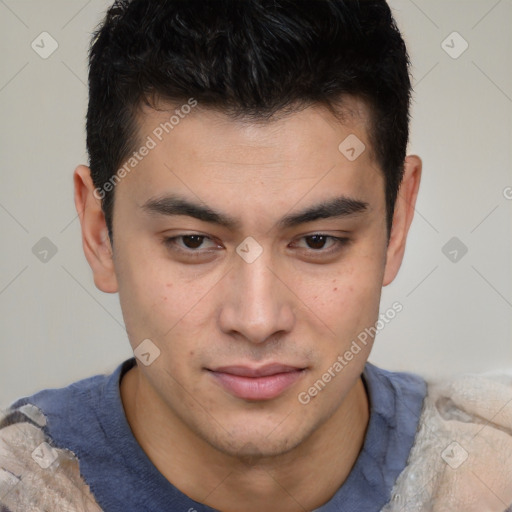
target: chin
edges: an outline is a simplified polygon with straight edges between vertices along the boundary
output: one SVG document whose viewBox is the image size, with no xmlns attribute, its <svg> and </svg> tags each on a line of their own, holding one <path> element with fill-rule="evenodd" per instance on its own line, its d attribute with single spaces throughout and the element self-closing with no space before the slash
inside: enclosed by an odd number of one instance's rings
<svg viewBox="0 0 512 512">
<path fill-rule="evenodd" d="M 293 450 L 301 441 L 290 443 L 290 439 L 276 440 L 270 442 L 266 439 L 261 437 L 250 440 L 245 439 L 229 445 L 226 450 L 222 450 L 223 447 L 216 447 L 228 455 L 241 460 L 246 463 L 252 463 L 258 460 L 277 457 L 285 454 Z"/>
<path fill-rule="evenodd" d="M 252 461 L 263 458 L 275 457 L 286 454 L 294 449 L 304 441 L 308 436 L 302 424 L 299 429 L 299 425 L 288 426 L 286 430 L 281 429 L 278 433 L 275 432 L 277 423 L 273 423 L 271 427 L 266 423 L 258 428 L 253 423 L 250 430 L 247 429 L 247 421 L 244 427 L 239 427 L 235 429 L 231 429 L 230 433 L 223 430 L 213 433 L 211 429 L 202 436 L 207 443 L 217 450 L 226 455 L 240 459 L 246 459 Z"/>
</svg>

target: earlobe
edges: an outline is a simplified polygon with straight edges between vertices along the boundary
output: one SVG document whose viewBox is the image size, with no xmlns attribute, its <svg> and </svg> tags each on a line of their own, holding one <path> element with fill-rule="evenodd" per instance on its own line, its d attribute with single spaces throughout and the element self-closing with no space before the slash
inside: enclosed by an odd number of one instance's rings
<svg viewBox="0 0 512 512">
<path fill-rule="evenodd" d="M 396 276 L 401 265 L 403 259 L 408 232 L 414 216 L 415 206 L 421 178 L 422 162 L 418 156 L 414 155 L 410 155 L 405 159 L 404 168 L 404 176 L 396 200 L 392 226 L 389 243 L 388 242 L 386 263 L 383 281 L 383 286 L 386 286 L 392 282 Z"/>
<path fill-rule="evenodd" d="M 85 256 L 93 272 L 94 281 L 97 288 L 107 293 L 115 293 L 119 290 L 114 267 L 113 253 L 104 215 L 101 206 L 101 201 L 95 192 L 95 188 L 91 176 L 90 170 L 87 166 L 79 165 L 74 172 L 74 197 L 76 209 L 81 223 L 82 241 Z"/>
</svg>

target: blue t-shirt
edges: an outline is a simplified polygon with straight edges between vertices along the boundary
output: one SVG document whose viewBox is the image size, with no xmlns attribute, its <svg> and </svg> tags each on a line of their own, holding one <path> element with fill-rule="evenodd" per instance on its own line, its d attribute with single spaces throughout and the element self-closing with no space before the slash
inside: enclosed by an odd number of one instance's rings
<svg viewBox="0 0 512 512">
<path fill-rule="evenodd" d="M 82 475 L 89 486 L 99 506 L 106 512 L 141 512 L 182 511 L 213 512 L 213 509 L 192 500 L 167 481 L 152 463 L 133 436 L 125 415 L 120 394 L 120 382 L 123 376 L 136 363 L 134 357 L 119 365 L 111 375 L 99 375 L 75 383 L 65 388 L 43 390 L 32 396 L 17 400 L 11 407 L 15 408 L 29 403 L 38 407 L 46 416 L 45 432 L 57 447 L 72 450 L 78 458 Z M 370 418 L 363 447 L 347 479 L 332 499 L 315 512 L 378 512 L 390 500 L 392 488 L 398 476 L 405 467 L 415 436 L 426 391 L 426 383 L 421 377 L 411 374 L 387 372 L 367 362 L 363 374 L 363 380 L 368 394 L 370 406 Z"/>
</svg>

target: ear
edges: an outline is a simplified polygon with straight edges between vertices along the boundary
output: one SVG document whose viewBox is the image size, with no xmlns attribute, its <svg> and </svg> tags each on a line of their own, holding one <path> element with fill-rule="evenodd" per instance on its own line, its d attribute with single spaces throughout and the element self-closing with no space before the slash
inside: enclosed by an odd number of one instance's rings
<svg viewBox="0 0 512 512">
<path fill-rule="evenodd" d="M 108 230 L 103 212 L 101 208 L 101 202 L 92 180 L 89 168 L 80 164 L 74 171 L 74 197 L 76 209 L 80 220 L 82 233 L 82 242 L 85 256 L 93 272 L 94 281 L 97 288 L 106 293 L 114 293 L 118 291 L 118 285 L 114 269 L 113 252 L 108 234 Z"/>
<path fill-rule="evenodd" d="M 421 159 L 416 155 L 406 156 L 405 162 L 403 179 L 398 193 L 394 211 L 393 220 L 390 237 L 387 249 L 387 256 L 383 282 L 383 286 L 386 286 L 392 282 L 396 276 L 403 260 L 407 236 L 414 214 L 414 210 L 420 183 L 422 167 Z"/>
</svg>

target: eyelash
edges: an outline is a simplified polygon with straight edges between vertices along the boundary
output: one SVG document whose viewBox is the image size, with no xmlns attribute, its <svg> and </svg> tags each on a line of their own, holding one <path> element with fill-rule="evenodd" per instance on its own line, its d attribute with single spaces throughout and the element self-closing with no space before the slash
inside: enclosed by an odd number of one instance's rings
<svg viewBox="0 0 512 512">
<path fill-rule="evenodd" d="M 212 250 L 206 250 L 185 248 L 177 246 L 177 240 L 189 237 L 198 237 L 204 240 L 212 240 L 211 238 L 205 235 L 192 233 L 171 237 L 165 237 L 163 240 L 163 244 L 168 248 L 176 252 L 195 258 L 201 257 L 212 252 Z M 352 241 L 346 237 L 338 237 L 319 232 L 300 237 L 299 240 L 315 237 L 323 237 L 334 242 L 330 249 L 304 249 L 309 255 L 316 256 L 324 256 L 333 254 L 340 251 Z"/>
</svg>

